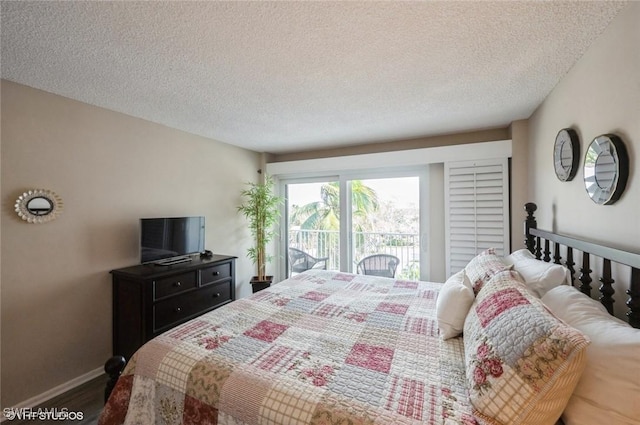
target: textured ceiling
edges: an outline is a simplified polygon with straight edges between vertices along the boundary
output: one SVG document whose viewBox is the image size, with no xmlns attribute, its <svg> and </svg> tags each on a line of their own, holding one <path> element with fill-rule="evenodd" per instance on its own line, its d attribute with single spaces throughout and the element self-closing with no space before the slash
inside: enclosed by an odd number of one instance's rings
<svg viewBox="0 0 640 425">
<path fill-rule="evenodd" d="M 1 1 L 1 68 L 2 78 L 249 149 L 278 153 L 410 138 L 504 126 L 514 120 L 527 118 L 624 6 L 623 2 L 579 1 L 457 2 L 445 1 L 421 2 L 162 2 Z"/>
</svg>

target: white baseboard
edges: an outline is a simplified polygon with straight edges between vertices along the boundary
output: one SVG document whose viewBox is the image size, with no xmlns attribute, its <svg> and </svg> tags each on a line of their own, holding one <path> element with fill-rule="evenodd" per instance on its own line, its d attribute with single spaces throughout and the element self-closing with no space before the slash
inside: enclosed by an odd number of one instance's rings
<svg viewBox="0 0 640 425">
<path fill-rule="evenodd" d="M 17 409 L 26 408 L 33 408 L 44 403 L 53 398 L 92 380 L 100 376 L 105 373 L 103 367 L 100 367 L 82 375 L 31 398 L 19 403 L 14 406 L 2 406 L 5 407 L 12 407 Z M 0 414 L 0 422 L 4 422 L 6 419 L 2 411 Z"/>
</svg>

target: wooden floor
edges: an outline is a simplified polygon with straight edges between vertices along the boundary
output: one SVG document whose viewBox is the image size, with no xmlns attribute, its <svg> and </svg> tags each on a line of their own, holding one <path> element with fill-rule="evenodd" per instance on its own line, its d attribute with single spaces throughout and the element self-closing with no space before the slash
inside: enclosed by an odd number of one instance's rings
<svg viewBox="0 0 640 425">
<path fill-rule="evenodd" d="M 44 421 L 40 420 L 22 421 L 18 420 L 6 421 L 2 424 L 10 425 L 25 424 L 42 424 L 46 423 L 59 424 L 92 425 L 96 425 L 99 416 L 104 405 L 104 392 L 106 383 L 108 379 L 107 375 L 105 374 L 54 398 L 32 410 L 37 410 L 38 408 L 47 409 L 57 408 L 59 410 L 64 408 L 69 412 L 83 412 L 83 419 L 80 421 Z"/>
</svg>

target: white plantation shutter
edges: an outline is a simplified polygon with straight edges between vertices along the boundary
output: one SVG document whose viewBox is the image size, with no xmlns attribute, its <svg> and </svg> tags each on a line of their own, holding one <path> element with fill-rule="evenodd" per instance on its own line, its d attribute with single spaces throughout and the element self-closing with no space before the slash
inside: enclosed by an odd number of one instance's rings
<svg viewBox="0 0 640 425">
<path fill-rule="evenodd" d="M 510 252 L 509 241 L 509 202 L 508 159 L 502 159 L 445 163 L 445 205 L 446 267 L 447 277 L 462 269 L 476 255 L 486 249 L 493 247 L 498 255 L 503 256 Z"/>
</svg>

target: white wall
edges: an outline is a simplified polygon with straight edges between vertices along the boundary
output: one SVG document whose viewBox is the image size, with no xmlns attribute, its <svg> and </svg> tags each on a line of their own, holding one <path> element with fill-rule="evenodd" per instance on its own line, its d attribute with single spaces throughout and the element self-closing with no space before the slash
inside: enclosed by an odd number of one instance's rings
<svg viewBox="0 0 640 425">
<path fill-rule="evenodd" d="M 251 293 L 249 282 L 254 267 L 246 257 L 246 249 L 252 242 L 244 220 L 236 211 L 243 182 L 259 180 L 260 154 L 2 80 L 1 257 L 1 363 L 2 407 L 13 406 L 99 368 L 111 354 L 111 269 L 138 263 L 138 219 L 143 216 L 202 215 L 206 217 L 206 245 L 212 252 L 237 256 L 237 294 L 241 297 Z M 13 211 L 13 205 L 20 193 L 32 188 L 51 189 L 62 197 L 64 204 L 62 215 L 52 222 L 37 225 L 24 223 Z"/>
</svg>

